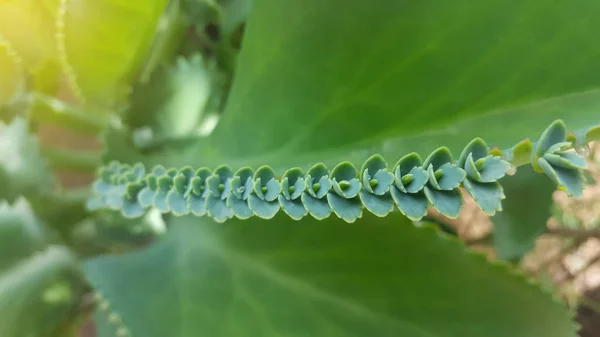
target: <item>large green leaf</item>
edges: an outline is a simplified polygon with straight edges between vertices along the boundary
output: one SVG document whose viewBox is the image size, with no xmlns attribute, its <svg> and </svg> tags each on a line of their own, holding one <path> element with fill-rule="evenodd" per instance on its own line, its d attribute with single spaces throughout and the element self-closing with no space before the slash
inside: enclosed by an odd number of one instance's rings
<svg viewBox="0 0 600 337">
<path fill-rule="evenodd" d="M 0 81 L 0 105 L 8 103 L 18 91 L 20 84 L 22 87 L 23 77 L 21 59 L 8 41 L 4 39 L 0 32 L 0 77 L 3 81 Z"/>
<path fill-rule="evenodd" d="M 104 0 L 100 1 L 62 0 L 52 0 L 60 3 L 64 11 L 59 10 L 56 19 L 58 23 L 57 40 L 60 56 L 66 71 L 75 87 L 83 97 L 93 101 L 106 103 L 127 92 L 128 84 L 147 52 L 157 27 L 158 21 L 168 0 Z"/>
<path fill-rule="evenodd" d="M 357 165 L 377 151 L 393 162 L 412 150 L 425 155 L 439 146 L 448 146 L 456 156 L 471 139 L 480 135 L 492 146 L 507 148 L 527 137 L 536 138 L 553 119 L 562 118 L 572 130 L 599 124 L 600 81 L 594 73 L 600 49 L 592 32 L 599 28 L 600 2 L 585 0 L 574 6 L 568 1 L 490 1 L 476 4 L 468 0 L 418 2 L 394 1 L 258 1 L 254 2 L 230 99 L 221 123 L 209 139 L 175 155 L 137 156 L 115 135 L 109 157 L 129 162 L 138 160 L 167 166 L 272 165 L 279 169 L 325 162 L 329 165 L 352 159 Z M 285 219 L 234 221 L 219 226 L 201 219 L 194 225 L 176 222 L 167 238 L 146 251 L 137 254 L 99 259 L 88 264 L 88 275 L 134 335 L 214 336 L 299 335 L 390 336 L 575 336 L 567 312 L 524 281 L 465 253 L 465 249 L 423 229 L 415 229 L 396 216 L 377 219 L 366 216 L 351 225 L 342 225 L 334 216 L 319 223 L 308 218 L 294 224 Z M 101 336 L 111 336 L 108 327 L 100 325 Z"/>
<path fill-rule="evenodd" d="M 57 6 L 59 0 L 10 0 L 0 2 L 0 36 L 3 36 L 13 46 L 15 50 L 23 60 L 23 66 L 32 69 L 41 66 L 45 59 L 56 57 L 56 46 L 53 14 L 56 12 Z"/>
<path fill-rule="evenodd" d="M 600 29 L 600 2 L 589 0 L 574 5 L 569 1 L 508 1 L 495 0 L 476 5 L 470 0 L 419 2 L 391 1 L 311 1 L 306 2 L 255 2 L 228 108 L 214 136 L 214 145 L 221 156 L 242 157 L 238 162 L 253 161 L 251 156 L 260 155 L 263 161 L 296 163 L 300 154 L 309 160 L 329 158 L 333 160 L 357 158 L 363 160 L 374 151 L 396 158 L 412 150 L 425 153 L 445 144 L 456 153 L 475 136 L 483 136 L 489 144 L 505 148 L 526 137 L 536 137 L 543 128 L 555 119 L 562 117 L 570 128 L 579 128 L 600 122 L 597 112 L 600 107 L 600 81 L 593 71 L 597 66 L 600 46 L 591 32 Z M 338 155 L 331 158 L 328 150 Z M 356 153 L 359 148 L 370 150 Z"/>
<path fill-rule="evenodd" d="M 211 140 L 190 151 L 195 154 L 173 158 L 172 165 L 216 165 L 227 163 L 235 166 L 269 164 L 284 167 L 324 160 L 329 164 L 345 160 L 354 160 L 359 164 L 375 151 L 393 160 L 410 151 L 425 154 L 444 144 L 457 154 L 474 136 L 482 136 L 490 145 L 506 148 L 527 137 L 536 138 L 546 125 L 561 117 L 570 129 L 580 129 L 600 122 L 596 112 L 600 109 L 600 81 L 591 69 L 596 68 L 600 46 L 591 32 L 599 29 L 600 2 L 586 0 L 573 7 L 568 0 L 527 2 L 494 0 L 475 6 L 470 0 L 436 1 L 427 3 L 395 1 L 312 1 L 306 2 L 280 2 L 255 1 L 253 14 L 249 21 L 234 84 L 227 109 Z M 111 157 L 125 161 L 132 160 L 130 152 L 116 153 Z M 145 158 L 150 163 L 160 163 L 160 158 Z"/>
<path fill-rule="evenodd" d="M 566 310 L 534 286 L 528 284 L 502 267 L 489 265 L 484 257 L 474 255 L 456 241 L 429 228 L 416 228 L 397 213 L 384 219 L 367 216 L 361 224 L 349 225 L 340 220 L 327 221 L 307 220 L 299 224 L 283 216 L 271 221 L 234 221 L 222 224 L 190 218 L 179 218 L 172 222 L 171 230 L 162 241 L 146 250 L 121 257 L 102 257 L 87 263 L 87 274 L 133 336 L 213 336 L 342 336 L 481 337 L 574 336 L 574 328 L 567 318 Z M 114 337 L 115 326 L 100 325 L 99 337 Z M 534 324 L 543 320 L 547 324 Z"/>
</svg>

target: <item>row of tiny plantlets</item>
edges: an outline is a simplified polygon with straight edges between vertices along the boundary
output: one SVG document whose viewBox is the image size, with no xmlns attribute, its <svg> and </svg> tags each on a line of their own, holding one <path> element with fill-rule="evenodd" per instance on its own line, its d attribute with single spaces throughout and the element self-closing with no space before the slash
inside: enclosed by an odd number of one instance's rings
<svg viewBox="0 0 600 337">
<path fill-rule="evenodd" d="M 164 213 L 170 212 L 176 215 L 193 214 L 199 216 L 208 215 L 220 223 L 234 217 L 245 219 L 254 216 L 266 219 L 272 218 L 281 210 L 297 221 L 309 214 L 317 219 L 325 219 L 333 213 L 349 223 L 361 217 L 364 208 L 382 218 L 396 207 L 409 219 L 418 220 L 425 216 L 430 205 L 449 218 L 458 218 L 463 202 L 459 187 L 463 187 L 485 213 L 492 215 L 502 210 L 501 200 L 505 198 L 502 187 L 498 182 L 512 166 L 509 162 L 492 151 L 482 139 L 476 138 L 468 144 L 456 163 L 447 147 L 438 148 L 423 161 L 417 153 L 406 154 L 390 169 L 384 158 L 375 154 L 367 160 L 359 172 L 351 162 L 342 162 L 329 171 L 325 165 L 317 164 L 305 173 L 299 168 L 288 169 L 280 179 L 269 166 L 262 166 L 255 171 L 248 166 L 233 172 L 228 166 L 220 166 L 212 172 L 206 168 L 194 169 L 190 167 L 179 169 L 166 169 L 159 165 L 146 175 L 143 165 L 124 165 L 114 162 L 100 170 L 99 178 L 94 184 L 95 197 L 88 201 L 88 208 L 121 210 L 126 217 L 142 216 L 148 208 L 155 207 Z M 545 173 L 570 195 L 581 195 L 583 181 L 582 169 L 586 166 L 585 159 L 577 153 L 568 151 L 574 144 L 568 141 L 565 124 L 558 120 L 545 130 L 531 155 L 530 161 L 536 171 Z"/>
</svg>

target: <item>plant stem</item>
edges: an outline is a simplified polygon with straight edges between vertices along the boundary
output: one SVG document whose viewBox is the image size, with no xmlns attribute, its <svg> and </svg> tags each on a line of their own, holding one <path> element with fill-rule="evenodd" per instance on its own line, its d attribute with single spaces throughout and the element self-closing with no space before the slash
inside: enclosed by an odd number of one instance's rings
<svg viewBox="0 0 600 337">
<path fill-rule="evenodd" d="M 583 229 L 561 228 L 548 228 L 546 232 L 547 234 L 567 237 L 578 238 L 600 238 L 600 228 L 588 229 Z"/>
<path fill-rule="evenodd" d="M 25 97 L 29 105 L 30 117 L 37 122 L 48 123 L 59 125 L 80 133 L 99 133 L 106 129 L 110 124 L 112 120 L 112 114 L 105 111 L 94 111 L 73 105 L 67 103 L 53 97 L 38 93 L 32 93 Z"/>
<path fill-rule="evenodd" d="M 598 313 L 600 313 L 600 303 L 597 302 L 583 295 L 583 297 L 582 295 L 578 301 L 578 302 L 580 306 L 585 306 L 585 307 L 589 308 Z"/>
<path fill-rule="evenodd" d="M 102 164 L 100 152 L 84 151 L 77 151 L 70 149 L 63 149 L 55 147 L 45 146 L 41 146 L 41 152 L 50 164 L 51 168 L 55 170 L 86 173 L 93 173 L 96 169 L 96 168 Z"/>
</svg>

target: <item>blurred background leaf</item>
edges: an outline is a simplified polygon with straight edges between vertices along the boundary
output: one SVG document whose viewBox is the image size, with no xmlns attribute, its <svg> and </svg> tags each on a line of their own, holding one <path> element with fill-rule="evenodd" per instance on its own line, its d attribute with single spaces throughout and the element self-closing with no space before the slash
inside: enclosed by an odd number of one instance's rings
<svg viewBox="0 0 600 337">
<path fill-rule="evenodd" d="M 32 194 L 51 191 L 53 184 L 53 177 L 44 158 L 41 156 L 38 141 L 35 135 L 30 134 L 28 122 L 20 117 L 16 117 L 10 124 L 6 125 L 0 121 L 0 184 L 2 187 L 0 190 L 0 199 L 12 200 L 21 194 Z"/>
<path fill-rule="evenodd" d="M 89 291 L 83 279 L 76 256 L 64 246 L 53 244 L 50 233 L 33 213 L 26 199 L 20 197 L 12 206 L 4 202 L 0 203 L 0 307 L 2 314 L 0 321 L 3 335 L 14 337 L 45 336 L 64 336 L 65 330 L 82 313 L 77 310 L 85 292 Z"/>
<path fill-rule="evenodd" d="M 519 168 L 517 174 L 503 178 L 503 185 L 506 198 L 503 202 L 503 211 L 496 214 L 492 219 L 494 226 L 493 240 L 496 253 L 500 259 L 518 262 L 527 252 L 534 248 L 535 241 L 546 229 L 547 222 L 551 215 L 553 201 L 552 196 L 557 187 L 544 175 L 534 172 L 529 165 Z"/>
</svg>

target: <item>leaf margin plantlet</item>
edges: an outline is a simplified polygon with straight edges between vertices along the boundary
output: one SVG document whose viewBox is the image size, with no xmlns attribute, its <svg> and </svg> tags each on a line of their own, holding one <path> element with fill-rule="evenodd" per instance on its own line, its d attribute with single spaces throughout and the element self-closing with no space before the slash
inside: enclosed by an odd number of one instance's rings
<svg viewBox="0 0 600 337">
<path fill-rule="evenodd" d="M 255 216 L 270 220 L 281 210 L 297 221 L 309 214 L 317 219 L 325 219 L 333 213 L 351 224 L 362 216 L 363 208 L 382 218 L 392 211 L 394 205 L 406 216 L 415 221 L 424 218 L 430 205 L 449 218 L 457 218 L 464 202 L 460 187 L 464 188 L 482 210 L 490 216 L 502 210 L 502 201 L 505 197 L 499 181 L 513 167 L 512 160 L 519 164 L 525 164 L 522 153 L 530 153 L 529 161 L 536 171 L 547 175 L 571 196 L 581 196 L 584 177 L 580 171 L 586 167 L 582 154 L 567 151 L 578 146 L 577 135 L 567 133 L 565 123 L 558 119 L 544 131 L 535 146 L 528 140 L 503 151 L 489 147 L 483 139 L 477 137 L 467 144 L 456 162 L 450 150 L 443 146 L 436 149 L 423 162 L 418 154 L 410 153 L 402 157 L 391 171 L 382 155 L 375 154 L 368 158 L 358 171 L 351 162 L 341 162 L 330 171 L 321 163 L 313 165 L 304 176 L 300 168 L 289 169 L 280 177 L 266 164 L 254 171 L 249 167 L 242 167 L 235 172 L 223 164 L 209 174 L 210 170 L 203 167 L 194 171 L 189 165 L 179 169 L 157 166 L 146 175 L 142 164 L 131 166 L 113 162 L 99 169 L 94 191 L 95 195 L 88 203 L 89 210 L 106 208 L 121 211 L 125 217 L 140 217 L 146 207 L 155 206 L 162 212 L 181 216 L 191 212 L 200 216 L 206 214 L 219 223 L 235 217 L 243 220 Z M 584 132 L 583 139 L 593 134 L 598 127 L 592 127 Z M 571 173 L 569 181 L 555 172 L 565 171 Z"/>
</svg>

